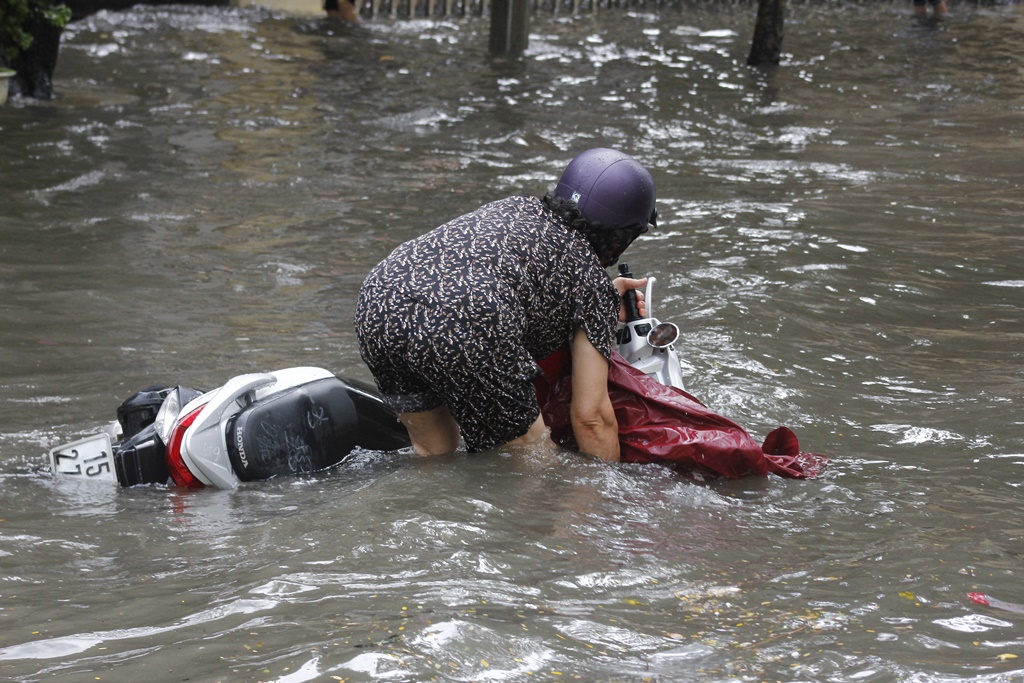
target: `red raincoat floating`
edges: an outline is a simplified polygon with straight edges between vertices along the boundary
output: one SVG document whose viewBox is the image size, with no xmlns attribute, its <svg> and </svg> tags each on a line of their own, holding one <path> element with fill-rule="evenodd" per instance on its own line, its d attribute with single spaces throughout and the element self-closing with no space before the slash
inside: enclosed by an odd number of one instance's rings
<svg viewBox="0 0 1024 683">
<path fill-rule="evenodd" d="M 703 476 L 735 478 L 773 473 L 786 478 L 812 478 L 823 470 L 828 461 L 824 456 L 801 452 L 796 435 L 788 427 L 780 427 L 771 432 L 760 446 L 740 425 L 714 413 L 688 393 L 662 384 L 634 368 L 614 351 L 609 366 L 609 393 L 618 423 L 622 462 L 658 463 Z M 570 418 L 571 388 L 571 358 L 563 349 L 540 363 L 545 375 L 535 382 L 542 414 L 555 442 L 564 447 L 576 448 Z"/>
</svg>

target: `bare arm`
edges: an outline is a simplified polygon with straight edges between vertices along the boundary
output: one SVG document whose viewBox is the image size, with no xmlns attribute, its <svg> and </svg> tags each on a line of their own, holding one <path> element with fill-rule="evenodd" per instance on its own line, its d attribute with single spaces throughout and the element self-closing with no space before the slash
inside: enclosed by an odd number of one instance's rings
<svg viewBox="0 0 1024 683">
<path fill-rule="evenodd" d="M 608 361 L 591 343 L 583 331 L 577 328 L 572 343 L 572 397 L 570 414 L 573 430 L 578 446 L 582 452 L 609 461 L 619 462 L 620 454 L 617 422 L 607 389 Z"/>
</svg>

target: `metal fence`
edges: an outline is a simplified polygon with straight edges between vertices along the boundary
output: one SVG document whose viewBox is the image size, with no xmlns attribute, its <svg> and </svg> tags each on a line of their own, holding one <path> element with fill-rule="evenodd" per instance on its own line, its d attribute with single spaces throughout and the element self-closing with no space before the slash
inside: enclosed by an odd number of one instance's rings
<svg viewBox="0 0 1024 683">
<path fill-rule="evenodd" d="M 417 17 L 432 18 L 448 16 L 484 16 L 489 14 L 490 0 L 356 0 L 360 15 L 367 18 L 376 17 Z M 527 0 L 531 12 L 545 12 L 572 15 L 593 12 L 601 8 L 659 6 L 667 3 L 660 0 Z"/>
<path fill-rule="evenodd" d="M 490 12 L 490 0 L 355 0 L 360 15 L 365 18 L 382 17 L 415 18 L 430 18 L 472 16 L 487 16 Z M 630 9 L 651 10 L 667 8 L 681 9 L 690 4 L 749 4 L 756 7 L 758 0 L 527 0 L 530 13 L 544 12 L 559 15 L 571 15 L 591 13 L 606 9 Z M 1010 4 L 1020 4 L 1023 0 L 968 0 L 967 4 L 976 6 Z M 808 5 L 817 4 L 830 4 L 839 5 L 845 0 L 788 0 L 788 4 Z M 878 0 L 884 4 L 909 3 L 911 0 Z M 873 0 L 851 0 L 855 4 L 867 4 Z M 219 0 L 191 0 L 202 2 L 216 2 Z M 956 0 L 947 0 L 947 4 L 954 4 Z M 138 0 L 119 0 L 123 2 L 135 2 Z"/>
</svg>

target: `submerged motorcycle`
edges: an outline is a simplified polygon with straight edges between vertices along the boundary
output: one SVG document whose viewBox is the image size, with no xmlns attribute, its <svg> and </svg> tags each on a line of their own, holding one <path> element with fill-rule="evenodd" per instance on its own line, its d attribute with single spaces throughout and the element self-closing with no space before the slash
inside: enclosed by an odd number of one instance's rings
<svg viewBox="0 0 1024 683">
<path fill-rule="evenodd" d="M 393 451 L 411 446 L 404 427 L 371 385 L 314 367 L 293 367 L 272 372 L 238 375 L 217 389 L 205 393 L 185 387 L 150 387 L 134 394 L 118 408 L 117 418 L 100 433 L 50 450 L 52 472 L 63 477 L 112 482 L 125 486 L 172 483 L 184 487 L 233 488 L 243 482 L 315 472 L 338 465 L 356 451 Z M 640 318 L 634 292 L 626 294 L 627 321 L 618 332 L 618 351 L 631 366 L 665 386 L 684 389 L 674 345 L 680 333 L 677 326 L 651 317 L 653 277 L 648 279 L 645 295 L 649 317 Z M 620 274 L 632 278 L 627 264 L 620 264 Z"/>
<path fill-rule="evenodd" d="M 319 367 L 292 367 L 273 372 L 239 375 L 215 390 L 204 393 L 184 387 L 151 387 L 132 396 L 118 408 L 118 421 L 110 424 L 102 433 L 50 450 L 51 468 L 58 476 L 112 482 L 125 486 L 172 483 L 183 487 L 235 488 L 239 483 L 286 475 L 307 474 L 337 465 L 357 450 L 392 451 L 411 445 L 403 425 L 370 385 L 357 380 L 339 377 Z"/>
</svg>

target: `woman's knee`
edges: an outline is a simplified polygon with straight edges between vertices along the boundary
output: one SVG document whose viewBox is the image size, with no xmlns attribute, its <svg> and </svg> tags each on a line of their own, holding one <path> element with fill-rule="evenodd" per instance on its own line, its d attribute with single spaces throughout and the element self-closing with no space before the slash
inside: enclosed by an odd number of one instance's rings
<svg viewBox="0 0 1024 683">
<path fill-rule="evenodd" d="M 408 432 L 415 452 L 420 455 L 439 455 L 452 452 L 458 448 L 460 440 L 460 430 L 446 405 L 428 411 L 409 413 L 400 413 L 399 418 Z"/>
</svg>

